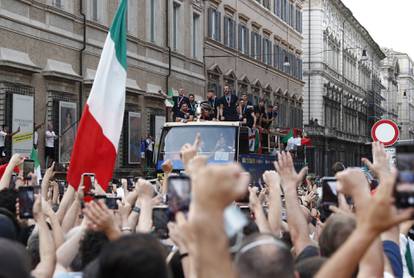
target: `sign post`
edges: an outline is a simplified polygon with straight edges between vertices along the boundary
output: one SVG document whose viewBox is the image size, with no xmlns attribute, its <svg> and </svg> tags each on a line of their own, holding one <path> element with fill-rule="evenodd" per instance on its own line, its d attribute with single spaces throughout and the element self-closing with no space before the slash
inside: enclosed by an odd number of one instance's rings
<svg viewBox="0 0 414 278">
<path fill-rule="evenodd" d="M 392 146 L 393 145 L 398 141 L 399 137 L 399 129 L 397 124 L 390 120 L 384 119 L 379 121 L 374 124 L 371 130 L 371 136 L 374 142 L 380 142 L 386 147 Z"/>
</svg>

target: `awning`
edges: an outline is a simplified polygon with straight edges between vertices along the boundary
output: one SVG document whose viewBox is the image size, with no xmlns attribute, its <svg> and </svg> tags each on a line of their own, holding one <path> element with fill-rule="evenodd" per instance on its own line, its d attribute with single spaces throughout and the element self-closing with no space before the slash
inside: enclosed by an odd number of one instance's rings
<svg viewBox="0 0 414 278">
<path fill-rule="evenodd" d="M 41 71 L 40 67 L 33 63 L 28 54 L 28 53 L 6 48 L 1 47 L 0 50 L 0 66 L 14 68 L 26 71 L 33 73 L 37 73 Z"/>
<path fill-rule="evenodd" d="M 70 80 L 80 81 L 82 80 L 81 76 L 76 73 L 73 69 L 72 65 L 59 61 L 51 59 L 47 59 L 47 64 L 46 66 L 42 72 L 43 76 L 48 77 L 55 77 Z"/>
</svg>

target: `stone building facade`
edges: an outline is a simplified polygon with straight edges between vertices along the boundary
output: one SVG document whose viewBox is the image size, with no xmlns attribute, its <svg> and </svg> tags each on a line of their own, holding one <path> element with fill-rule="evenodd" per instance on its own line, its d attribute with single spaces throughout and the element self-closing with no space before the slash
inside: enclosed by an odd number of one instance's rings
<svg viewBox="0 0 414 278">
<path fill-rule="evenodd" d="M 210 0 L 205 2 L 204 10 L 205 18 L 205 29 L 204 54 L 205 72 L 207 79 L 207 88 L 215 91 L 217 95 L 221 97 L 224 84 L 230 86 L 234 93 L 238 95 L 245 93 L 249 96 L 251 103 L 256 104 L 261 97 L 269 104 L 277 104 L 279 108 L 279 114 L 275 125 L 281 128 L 302 128 L 302 92 L 304 84 L 302 80 L 302 0 Z"/>
<path fill-rule="evenodd" d="M 34 100 L 34 123 L 46 123 L 39 131 L 39 156 L 43 159 L 45 125 L 50 122 L 57 133 L 62 132 L 64 112 L 69 110 L 73 113 L 66 118 L 70 120 L 75 110 L 77 119 L 90 92 L 105 39 L 119 0 L 0 0 L 0 124 L 12 125 L 13 111 L 12 99 L 14 94 L 32 96 Z M 184 88 L 188 91 L 200 96 L 204 96 L 205 82 L 203 60 L 203 34 L 204 26 L 202 1 L 192 1 L 172 0 L 140 0 L 128 2 L 128 73 L 125 121 L 119 151 L 116 171 L 123 172 L 139 171 L 141 165 L 138 142 L 134 142 L 135 146 L 134 152 L 128 138 L 135 134 L 134 140 L 138 141 L 149 133 L 156 135 L 159 127 L 165 118 L 165 109 L 164 100 L 158 92 L 162 90 Z M 62 161 L 59 148 L 65 148 L 61 136 L 56 143 L 56 156 Z M 131 117 L 140 123 L 134 127 L 130 125 Z"/>
<path fill-rule="evenodd" d="M 304 79 L 306 83 L 303 94 L 304 98 L 304 122 L 307 133 L 312 139 L 313 147 L 308 150 L 307 157 L 311 171 L 321 175 L 329 175 L 332 164 L 337 161 L 341 161 L 348 166 L 355 166 L 360 165 L 360 157 L 368 155 L 369 149 L 366 144 L 369 140 L 369 131 L 374 122 L 380 118 L 383 112 L 381 91 L 383 87 L 380 78 L 380 62 L 385 56 L 377 44 L 367 31 L 340 0 L 306 0 L 303 6 L 304 12 L 303 18 Z"/>
<path fill-rule="evenodd" d="M 386 57 L 381 64 L 381 78 L 384 88 L 382 91 L 382 97 L 384 98 L 383 107 L 385 111 L 383 116 L 384 118 L 392 120 L 400 125 L 399 114 L 399 109 L 402 92 L 399 91 L 399 85 L 398 81 L 400 73 L 400 68 L 399 64 L 398 59 L 389 49 L 383 49 L 384 54 L 385 53 Z"/>
<path fill-rule="evenodd" d="M 391 105 L 395 111 L 396 110 L 397 117 L 394 119 L 398 124 L 400 128 L 400 140 L 410 140 L 414 139 L 414 63 L 408 54 L 389 49 L 383 49 L 387 56 L 387 58 L 383 61 L 384 73 L 384 79 L 387 79 L 389 83 L 393 76 L 392 83 L 395 85 L 390 88 L 386 86 L 388 90 L 388 96 L 383 96 L 388 100 L 384 102 L 384 106 L 387 110 Z M 388 74 L 387 76 L 385 69 L 388 68 Z M 394 64 L 394 72 L 392 72 L 393 68 Z"/>
</svg>

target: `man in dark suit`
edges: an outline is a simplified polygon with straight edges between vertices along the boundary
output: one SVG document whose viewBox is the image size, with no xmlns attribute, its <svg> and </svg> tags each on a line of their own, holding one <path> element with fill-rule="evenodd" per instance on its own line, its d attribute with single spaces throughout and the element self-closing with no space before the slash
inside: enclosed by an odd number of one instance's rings
<svg viewBox="0 0 414 278">
<path fill-rule="evenodd" d="M 223 121 L 238 121 L 237 105 L 238 101 L 238 97 L 235 95 L 231 93 L 229 86 L 225 86 L 224 89 L 224 95 L 220 100 L 220 120 Z"/>
<path fill-rule="evenodd" d="M 179 89 L 178 92 L 178 96 L 173 96 L 172 99 L 174 103 L 174 105 L 172 109 L 174 116 L 173 114 L 173 118 L 174 122 L 176 118 L 178 113 L 180 112 L 181 108 L 184 103 L 188 105 L 186 106 L 190 106 L 190 102 L 188 97 L 185 96 L 185 92 L 184 89 Z"/>
</svg>

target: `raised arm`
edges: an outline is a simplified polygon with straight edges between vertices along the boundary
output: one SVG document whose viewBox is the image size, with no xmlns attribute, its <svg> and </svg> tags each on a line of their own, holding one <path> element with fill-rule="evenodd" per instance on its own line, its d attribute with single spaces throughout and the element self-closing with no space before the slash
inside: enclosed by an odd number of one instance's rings
<svg viewBox="0 0 414 278">
<path fill-rule="evenodd" d="M 290 153 L 283 152 L 278 154 L 278 160 L 275 164 L 276 169 L 281 178 L 285 196 L 287 216 L 288 225 L 291 238 L 295 249 L 295 253 L 298 255 L 308 246 L 312 244 L 310 237 L 310 232 L 308 224 L 304 214 L 298 201 L 297 188 L 304 179 L 307 171 L 307 167 L 302 169 L 299 174 L 295 170 L 293 164 L 293 160 Z"/>
<path fill-rule="evenodd" d="M 64 240 L 64 234 L 61 226 L 54 212 L 47 201 L 43 199 L 42 200 L 42 210 L 43 214 L 49 218 L 52 229 L 53 237 L 55 243 L 55 247 L 56 249 L 60 247 L 63 244 Z"/>
<path fill-rule="evenodd" d="M 38 227 L 39 239 L 39 244 L 40 262 L 32 272 L 32 276 L 39 278 L 48 278 L 52 277 L 55 267 L 55 263 L 56 259 L 55 252 L 56 250 L 54 240 L 45 220 L 45 216 L 42 212 L 41 203 L 41 197 L 37 195 L 33 208 L 33 215 Z"/>
<path fill-rule="evenodd" d="M 371 198 L 368 182 L 363 172 L 359 169 L 355 168 L 351 168 L 337 174 L 338 186 L 337 190 L 345 195 L 352 197 L 356 208 L 356 212 L 357 216 L 364 213 L 368 209 Z M 383 275 L 384 271 L 383 246 L 379 236 L 370 247 L 360 262 L 359 267 L 358 277 L 380 277 Z"/>
<path fill-rule="evenodd" d="M 281 195 L 280 180 L 280 176 L 274 171 L 266 171 L 263 175 L 264 182 L 268 185 L 269 189 L 269 204 L 268 219 L 271 230 L 271 232 L 277 236 L 280 236 L 282 231 L 282 204 Z"/>
<path fill-rule="evenodd" d="M 9 187 L 14 168 L 22 164 L 24 160 L 23 156 L 22 156 L 19 154 L 14 154 L 6 167 L 5 171 L 0 181 L 0 191 L 4 189 Z"/>
<path fill-rule="evenodd" d="M 413 207 L 397 213 L 393 203 L 393 196 L 394 186 L 396 179 L 396 173 L 395 171 L 386 178 L 382 180 L 375 196 L 371 200 L 366 210 L 357 215 L 357 227 L 346 241 L 322 267 L 316 277 L 351 277 L 357 268 L 360 261 L 376 238 L 383 232 L 406 220 L 410 219 L 414 211 Z"/>
<path fill-rule="evenodd" d="M 62 200 L 60 203 L 58 210 L 56 214 L 60 223 L 62 223 L 62 222 L 67 211 L 70 206 L 71 206 L 74 199 L 75 193 L 76 193 L 74 188 L 73 187 L 69 185 L 66 191 L 63 196 Z"/>
<path fill-rule="evenodd" d="M 251 211 L 254 215 L 255 219 L 255 223 L 256 223 L 261 233 L 271 233 L 271 230 L 265 214 L 261 203 L 257 195 L 258 189 L 257 187 L 250 187 L 248 188 L 249 192 L 249 206 Z"/>
<path fill-rule="evenodd" d="M 140 179 L 137 184 L 138 194 L 138 202 L 140 205 L 141 212 L 140 212 L 138 224 L 136 230 L 137 232 L 148 233 L 152 230 L 152 219 L 153 205 L 152 198 L 154 191 L 152 186 L 150 182 L 146 181 L 147 180 Z"/>
<path fill-rule="evenodd" d="M 48 192 L 50 184 L 51 179 L 53 178 L 55 174 L 54 172 L 55 162 L 52 163 L 52 164 L 46 171 L 41 184 L 41 194 L 43 199 L 48 200 Z"/>
</svg>

